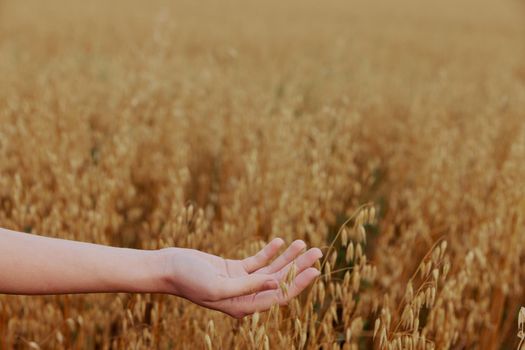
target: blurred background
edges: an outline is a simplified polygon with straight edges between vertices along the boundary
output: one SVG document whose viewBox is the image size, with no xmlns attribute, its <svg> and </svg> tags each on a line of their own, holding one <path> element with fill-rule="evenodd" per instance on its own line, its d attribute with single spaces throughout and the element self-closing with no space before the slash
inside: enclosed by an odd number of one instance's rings
<svg viewBox="0 0 525 350">
<path fill-rule="evenodd" d="M 126 1 L 0 0 L 0 226 L 39 234 L 142 249 L 155 249 L 174 245 L 200 249 L 232 258 L 249 255 L 271 238 L 302 239 L 325 250 L 335 242 L 322 278 L 292 306 L 260 318 L 237 321 L 173 297 L 154 295 L 0 296 L 0 349 L 89 349 L 144 348 L 291 349 L 445 348 L 514 349 L 518 343 L 518 309 L 525 301 L 523 287 L 525 188 L 525 5 L 517 0 L 440 1 L 278 0 Z M 364 203 L 371 203 L 378 215 L 366 225 L 366 237 L 350 235 L 351 244 L 337 236 L 338 228 Z"/>
</svg>

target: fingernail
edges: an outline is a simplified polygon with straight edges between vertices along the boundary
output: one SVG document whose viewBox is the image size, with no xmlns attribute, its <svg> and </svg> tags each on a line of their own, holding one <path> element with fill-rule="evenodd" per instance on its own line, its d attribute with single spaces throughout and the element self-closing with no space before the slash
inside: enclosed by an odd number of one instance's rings
<svg viewBox="0 0 525 350">
<path fill-rule="evenodd" d="M 278 284 L 277 281 L 273 280 L 268 280 L 270 281 L 266 281 L 263 286 L 265 290 L 266 289 L 276 289 L 278 288 Z"/>
</svg>

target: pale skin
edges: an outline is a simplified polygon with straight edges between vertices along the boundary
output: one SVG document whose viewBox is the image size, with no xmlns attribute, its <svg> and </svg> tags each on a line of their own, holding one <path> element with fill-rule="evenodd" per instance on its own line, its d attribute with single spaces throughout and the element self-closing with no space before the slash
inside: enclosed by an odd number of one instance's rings
<svg viewBox="0 0 525 350">
<path fill-rule="evenodd" d="M 311 248 L 305 252 L 306 244 L 300 240 L 294 241 L 280 256 L 276 257 L 284 242 L 281 238 L 274 239 L 255 255 L 241 260 L 231 260 L 192 249 L 168 248 L 157 250 L 143 250 L 113 247 L 17 232 L 0 228 L 0 293 L 9 294 L 40 295 L 74 293 L 100 293 L 113 292 L 162 293 L 175 295 L 189 300 L 196 304 L 225 313 L 238 319 L 258 311 L 265 311 L 275 304 L 284 305 L 308 287 L 319 275 L 319 271 L 312 266 L 323 256 L 319 248 Z M 289 284 L 285 294 L 278 285 L 284 281 L 292 264 L 296 264 L 297 272 L 295 279 Z"/>
</svg>

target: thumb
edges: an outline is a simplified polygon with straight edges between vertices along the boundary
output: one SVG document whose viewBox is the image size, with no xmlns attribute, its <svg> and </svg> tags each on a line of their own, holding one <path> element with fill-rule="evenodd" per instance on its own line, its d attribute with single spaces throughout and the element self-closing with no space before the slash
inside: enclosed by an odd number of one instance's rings
<svg viewBox="0 0 525 350">
<path fill-rule="evenodd" d="M 233 278 L 223 278 L 220 282 L 221 286 L 218 289 L 218 295 L 219 299 L 224 299 L 247 295 L 267 290 L 273 290 L 279 287 L 277 280 L 270 275 L 262 274 L 251 274 L 246 276 Z"/>
</svg>

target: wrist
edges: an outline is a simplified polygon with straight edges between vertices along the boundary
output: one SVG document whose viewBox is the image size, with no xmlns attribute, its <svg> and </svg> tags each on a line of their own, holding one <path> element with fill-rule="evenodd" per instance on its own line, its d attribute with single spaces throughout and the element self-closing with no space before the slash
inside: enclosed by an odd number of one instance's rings
<svg viewBox="0 0 525 350">
<path fill-rule="evenodd" d="M 126 280 L 119 283 L 123 283 L 126 287 L 122 288 L 116 287 L 115 289 L 122 291 L 136 293 L 169 293 L 169 284 L 167 279 L 166 266 L 166 254 L 163 249 L 159 250 L 134 250 L 133 255 L 136 257 L 129 261 L 131 263 L 127 268 L 129 272 L 127 274 L 123 274 Z"/>
<path fill-rule="evenodd" d="M 156 277 L 157 293 L 162 293 L 167 294 L 178 295 L 177 290 L 176 284 L 177 280 L 173 267 L 173 261 L 176 254 L 178 248 L 164 248 L 159 250 L 154 251 L 155 255 Z"/>
</svg>

